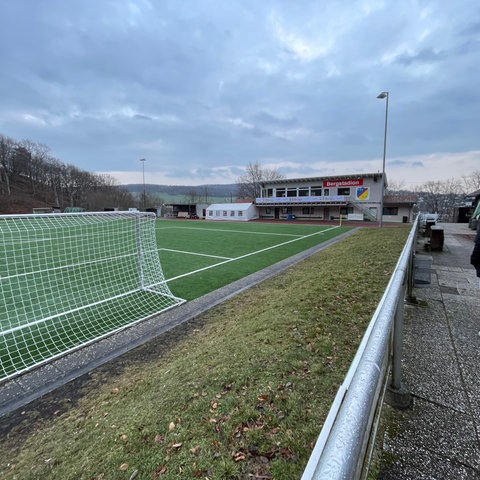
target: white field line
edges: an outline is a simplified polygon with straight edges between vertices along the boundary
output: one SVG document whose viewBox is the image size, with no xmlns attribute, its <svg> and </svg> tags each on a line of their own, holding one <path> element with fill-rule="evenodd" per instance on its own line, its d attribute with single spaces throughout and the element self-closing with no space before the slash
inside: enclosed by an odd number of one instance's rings
<svg viewBox="0 0 480 480">
<path fill-rule="evenodd" d="M 26 240 L 16 241 L 18 240 L 5 241 L 2 243 L 4 246 L 8 246 L 22 244 L 27 244 L 43 242 L 54 240 L 57 240 L 54 238 L 40 238 L 36 239 Z"/>
<path fill-rule="evenodd" d="M 46 272 L 50 272 L 68 269 L 90 265 L 94 265 L 117 260 L 133 257 L 139 257 L 137 252 L 121 255 L 100 259 L 98 259 L 70 264 L 62 265 L 57 267 L 40 269 L 35 271 L 30 271 L 18 274 L 5 276 L 0 277 L 0 281 L 8 280 L 14 278 L 26 277 L 32 275 L 41 274 Z M 153 252 L 156 250 L 146 250 L 143 254 L 148 254 Z"/>
<path fill-rule="evenodd" d="M 320 235 L 330 230 L 333 230 L 339 228 L 339 226 L 335 226 L 327 229 L 297 238 L 275 245 L 259 250 L 237 257 L 233 258 L 199 269 L 174 277 L 165 280 L 166 283 L 204 271 L 224 264 L 243 259 L 247 257 L 251 256 L 289 244 L 307 238 L 317 235 Z"/>
<path fill-rule="evenodd" d="M 64 235 L 66 236 L 42 237 L 32 238 L 18 241 L 13 237 L 12 240 L 4 241 L 3 240 L 2 245 L 8 246 L 12 245 L 23 244 L 33 244 L 41 242 L 50 241 L 54 241 L 61 240 L 63 243 L 67 240 L 73 239 L 77 240 L 79 236 L 73 235 Z M 87 239 L 90 237 L 98 237 L 98 234 L 87 233 L 82 235 L 82 239 Z"/>
<path fill-rule="evenodd" d="M 25 324 L 19 325 L 6 330 L 1 331 L 2 336 L 34 326 L 65 315 L 88 309 L 89 308 L 116 300 L 136 293 L 142 290 L 147 291 L 154 294 L 173 299 L 178 302 L 182 302 L 186 301 L 172 295 L 166 295 L 150 288 L 165 282 L 160 282 L 141 289 L 136 289 L 113 296 L 108 298 L 93 302 L 92 303 L 54 314 L 50 316 Z"/>
<path fill-rule="evenodd" d="M 130 295 L 139 291 L 139 289 L 135 289 L 124 293 L 101 300 L 85 305 L 61 312 L 55 314 L 26 324 L 22 324 L 3 331 L 1 333 L 2 336 L 27 328 L 40 324 L 59 317 L 65 315 L 76 312 L 84 310 L 90 307 L 99 305 Z"/>
<path fill-rule="evenodd" d="M 201 230 L 211 232 L 218 232 L 237 233 L 259 235 L 284 236 L 297 237 L 305 238 L 301 234 L 280 233 L 271 232 L 273 233 L 266 232 L 250 231 L 235 230 L 225 229 L 220 229 L 197 227 L 199 228 L 193 227 L 177 227 L 171 226 L 173 227 L 162 227 L 158 230 L 174 229 L 178 229 Z"/>
<path fill-rule="evenodd" d="M 232 258 L 230 257 L 219 256 L 193 252 L 179 250 L 163 248 L 160 248 L 159 251 L 166 251 L 191 255 L 201 256 L 205 257 L 222 259 L 227 260 L 232 260 Z"/>
</svg>

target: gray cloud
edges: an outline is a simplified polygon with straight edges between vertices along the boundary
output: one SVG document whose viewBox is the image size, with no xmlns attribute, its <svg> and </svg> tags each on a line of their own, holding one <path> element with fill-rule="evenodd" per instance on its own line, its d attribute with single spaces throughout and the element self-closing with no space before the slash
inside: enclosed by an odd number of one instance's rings
<svg viewBox="0 0 480 480">
<path fill-rule="evenodd" d="M 284 175 L 340 173 L 382 157 L 384 102 L 374 98 L 382 90 L 390 91 L 388 153 L 395 159 L 442 152 L 465 152 L 479 150 L 476 122 L 479 99 L 470 93 L 479 74 L 478 35 L 480 6 L 473 0 L 464 1 L 461 8 L 452 2 L 433 0 L 420 4 L 412 0 L 385 4 L 368 0 L 356 2 L 285 2 L 281 0 L 222 2 L 217 0 L 166 2 L 120 0 L 69 2 L 61 0 L 1 2 L 0 57 L 2 61 L 0 119 L 0 133 L 19 139 L 27 138 L 50 146 L 54 156 L 88 170 L 124 172 L 138 174 L 138 158 L 147 158 L 148 175 L 174 183 L 207 183 L 215 179 L 228 183 L 235 180 L 246 164 L 257 161 L 278 167 Z M 412 165 L 405 162 L 405 176 Z"/>
</svg>

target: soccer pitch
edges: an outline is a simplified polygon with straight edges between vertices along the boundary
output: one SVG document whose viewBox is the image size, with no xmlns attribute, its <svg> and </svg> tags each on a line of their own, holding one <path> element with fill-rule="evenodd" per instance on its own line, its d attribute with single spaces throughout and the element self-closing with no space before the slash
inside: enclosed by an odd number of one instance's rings
<svg viewBox="0 0 480 480">
<path fill-rule="evenodd" d="M 0 380 L 8 378 L 170 308 L 182 301 L 196 298 L 343 233 L 349 229 L 344 227 L 295 224 L 209 222 L 185 220 L 155 220 L 151 217 L 118 218 L 93 214 L 64 217 L 1 219 L 3 258 L 0 264 L 1 289 L 0 320 Z M 139 219 L 144 225 L 138 230 Z"/>
<path fill-rule="evenodd" d="M 324 242 L 347 231 L 349 227 L 317 225 L 311 224 L 245 222 L 213 222 L 193 220 L 159 220 L 156 227 L 160 259 L 166 280 L 173 294 L 187 300 L 191 300 L 298 253 Z"/>
</svg>

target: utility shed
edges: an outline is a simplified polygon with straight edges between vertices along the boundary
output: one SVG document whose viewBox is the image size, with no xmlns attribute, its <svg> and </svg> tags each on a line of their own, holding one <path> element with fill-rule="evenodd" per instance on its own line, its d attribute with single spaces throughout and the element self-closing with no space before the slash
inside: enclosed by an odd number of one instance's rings
<svg viewBox="0 0 480 480">
<path fill-rule="evenodd" d="M 212 204 L 207 207 L 206 215 L 205 219 L 209 220 L 239 221 L 247 221 L 257 219 L 259 218 L 257 207 L 252 203 L 221 203 L 217 204 Z"/>
</svg>

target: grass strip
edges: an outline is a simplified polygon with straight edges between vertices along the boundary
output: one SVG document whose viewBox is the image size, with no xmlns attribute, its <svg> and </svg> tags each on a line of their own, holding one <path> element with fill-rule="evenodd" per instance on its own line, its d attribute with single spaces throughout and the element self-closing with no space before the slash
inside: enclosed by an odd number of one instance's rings
<svg viewBox="0 0 480 480">
<path fill-rule="evenodd" d="M 41 414 L 41 405 L 28 409 L 2 433 L 0 444 L 0 477 L 7 479 L 196 479 L 292 479 L 300 477 L 336 392 L 344 377 L 366 327 L 387 284 L 409 232 L 409 227 L 390 229 L 363 229 L 279 275 L 233 298 L 165 337 L 161 337 L 114 362 L 93 372 L 79 391 L 53 396 L 51 414 Z"/>
</svg>

